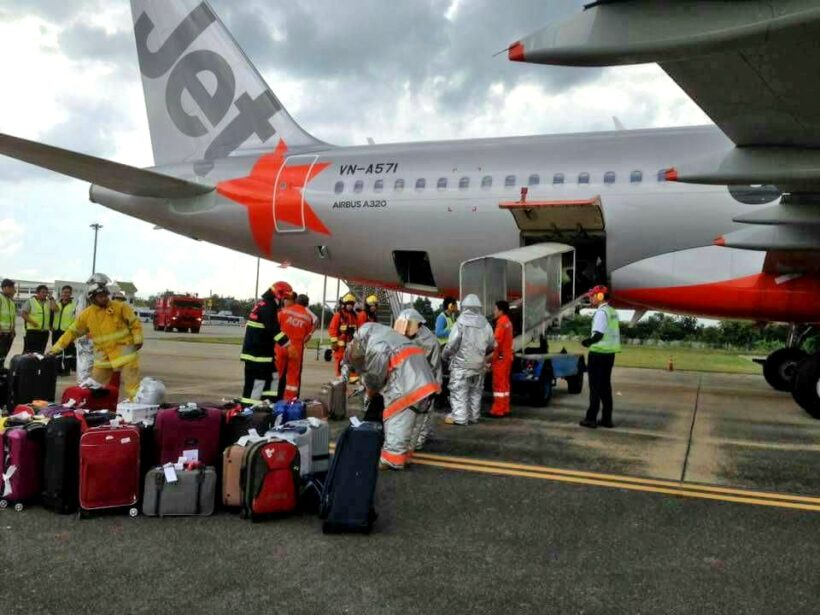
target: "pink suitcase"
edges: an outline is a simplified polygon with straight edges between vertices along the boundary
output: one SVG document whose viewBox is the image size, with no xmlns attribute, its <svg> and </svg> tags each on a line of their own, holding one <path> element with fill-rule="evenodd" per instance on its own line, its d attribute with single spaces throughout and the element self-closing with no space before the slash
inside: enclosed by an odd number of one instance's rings
<svg viewBox="0 0 820 615">
<path fill-rule="evenodd" d="M 81 512 L 131 507 L 131 515 L 136 516 L 141 483 L 140 466 L 140 431 L 138 427 L 130 425 L 116 427 L 102 426 L 88 430 L 80 437 L 80 488 L 79 499 Z"/>
<path fill-rule="evenodd" d="M 23 510 L 23 504 L 39 498 L 42 489 L 45 424 L 37 422 L 33 422 L 24 426 L 10 427 L 0 434 L 0 504 L 0 508 L 5 508 L 13 502 L 17 511 Z"/>
<path fill-rule="evenodd" d="M 197 460 L 207 466 L 216 466 L 221 463 L 221 454 L 220 439 L 222 419 L 222 410 L 217 407 L 198 406 L 194 408 L 181 407 L 163 408 L 156 415 L 154 432 L 159 465 L 174 463 L 189 451 L 196 451 Z"/>
</svg>

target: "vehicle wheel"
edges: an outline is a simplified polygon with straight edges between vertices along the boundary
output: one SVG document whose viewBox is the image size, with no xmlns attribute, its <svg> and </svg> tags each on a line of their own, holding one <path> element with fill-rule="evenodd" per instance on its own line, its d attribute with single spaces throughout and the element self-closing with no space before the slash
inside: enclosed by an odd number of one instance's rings
<svg viewBox="0 0 820 615">
<path fill-rule="evenodd" d="M 763 365 L 763 374 L 766 381 L 773 389 L 780 391 L 790 391 L 793 378 L 798 364 L 808 356 L 806 352 L 798 348 L 782 348 L 773 352 L 768 356 Z"/>
<path fill-rule="evenodd" d="M 191 331 L 191 333 L 195 334 L 199 334 L 200 332 L 200 328 L 192 328 Z"/>
<path fill-rule="evenodd" d="M 551 379 L 545 382 L 541 381 L 531 386 L 529 397 L 529 402 L 532 407 L 545 407 L 550 403 L 552 392 L 552 384 Z"/>
<path fill-rule="evenodd" d="M 571 394 L 582 394 L 583 389 L 584 378 L 582 372 L 567 378 L 566 379 L 568 386 L 568 392 Z"/>
<path fill-rule="evenodd" d="M 186 333 L 188 332 L 188 328 L 184 327 L 178 328 L 178 330 L 181 333 Z"/>
<path fill-rule="evenodd" d="M 158 327 L 156 323 L 153 323 L 153 329 L 154 331 L 158 331 Z"/>
<path fill-rule="evenodd" d="M 324 353 L 324 360 L 327 362 L 331 362 L 333 358 L 333 351 L 330 349 L 326 349 Z"/>
<path fill-rule="evenodd" d="M 813 355 L 806 358 L 798 364 L 794 375 L 792 393 L 794 400 L 810 415 L 816 419 L 820 419 L 820 355 Z"/>
</svg>

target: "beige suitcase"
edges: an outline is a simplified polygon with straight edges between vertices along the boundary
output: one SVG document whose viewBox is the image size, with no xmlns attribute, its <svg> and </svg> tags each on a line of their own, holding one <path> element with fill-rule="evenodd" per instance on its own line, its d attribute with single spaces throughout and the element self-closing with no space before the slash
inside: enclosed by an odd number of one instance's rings
<svg viewBox="0 0 820 615">
<path fill-rule="evenodd" d="M 235 444 L 226 448 L 223 455 L 222 498 L 223 504 L 227 507 L 238 508 L 242 506 L 242 499 L 241 480 L 242 468 L 244 464 L 247 447 Z"/>
</svg>

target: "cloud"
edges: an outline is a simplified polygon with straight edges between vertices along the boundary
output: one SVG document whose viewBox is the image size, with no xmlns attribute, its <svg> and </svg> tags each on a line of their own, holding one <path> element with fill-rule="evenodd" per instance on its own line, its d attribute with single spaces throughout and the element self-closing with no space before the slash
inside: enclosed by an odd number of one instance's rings
<svg viewBox="0 0 820 615">
<path fill-rule="evenodd" d="M 13 219 L 9 218 L 0 219 L 0 238 L 3 238 L 0 242 L 0 254 L 6 257 L 16 254 L 22 247 L 25 234 L 25 228 Z"/>
</svg>

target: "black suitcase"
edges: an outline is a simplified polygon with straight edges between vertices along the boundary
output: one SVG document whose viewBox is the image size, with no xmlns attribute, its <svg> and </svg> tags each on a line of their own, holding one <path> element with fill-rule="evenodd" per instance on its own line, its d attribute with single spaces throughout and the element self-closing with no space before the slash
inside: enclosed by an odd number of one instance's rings
<svg viewBox="0 0 820 615">
<path fill-rule="evenodd" d="M 57 367 L 55 359 L 51 357 L 40 358 L 32 353 L 13 357 L 10 364 L 9 392 L 10 391 L 9 407 L 29 403 L 35 400 L 55 401 L 56 397 Z"/>
<path fill-rule="evenodd" d="M 49 422 L 45 429 L 44 488 L 42 499 L 43 506 L 60 514 L 68 514 L 76 512 L 79 507 L 79 447 L 82 425 L 80 421 L 72 415 L 56 417 Z"/>
<path fill-rule="evenodd" d="M 8 370 L 0 366 L 0 413 L 7 408 L 9 397 L 9 374 Z"/>
<path fill-rule="evenodd" d="M 259 436 L 264 436 L 266 432 L 272 428 L 274 421 L 273 414 L 270 409 L 258 408 L 260 409 L 247 410 L 239 414 L 232 416 L 224 425 L 222 431 L 222 449 L 226 448 L 234 444 L 242 437 L 248 435 L 250 429 L 255 429 Z"/>
<path fill-rule="evenodd" d="M 323 533 L 335 533 L 348 532 L 369 533 L 377 516 L 374 506 L 374 500 L 379 468 L 379 460 L 384 438 L 382 425 L 374 422 L 363 422 L 356 426 L 351 425 L 339 436 L 331 465 L 324 487 L 321 500 L 320 517 L 324 520 Z"/>
</svg>

